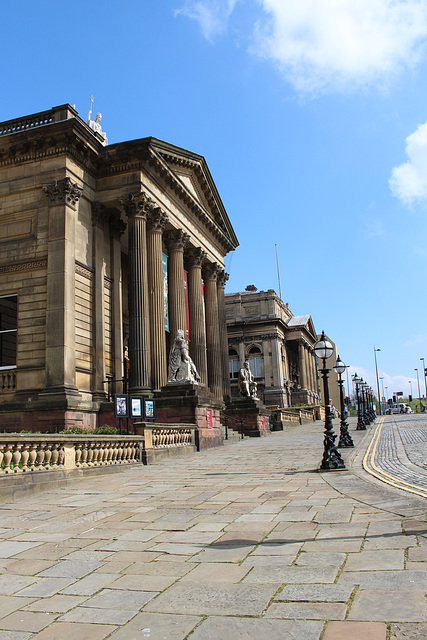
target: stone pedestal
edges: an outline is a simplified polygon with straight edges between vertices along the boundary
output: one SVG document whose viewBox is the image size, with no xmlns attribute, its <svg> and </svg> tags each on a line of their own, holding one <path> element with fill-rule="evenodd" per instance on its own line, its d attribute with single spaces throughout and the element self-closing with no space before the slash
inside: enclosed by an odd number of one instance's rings
<svg viewBox="0 0 427 640">
<path fill-rule="evenodd" d="M 227 405 L 226 410 L 226 414 L 237 420 L 243 420 L 244 424 L 243 429 L 245 435 L 253 437 L 267 436 L 270 432 L 270 425 L 269 423 L 271 412 L 261 401 L 247 397 L 238 397 L 233 399 L 231 404 Z M 232 423 L 230 426 L 233 427 Z"/>
<path fill-rule="evenodd" d="M 161 423 L 178 424 L 183 423 L 196 425 L 196 444 L 198 450 L 219 446 L 223 444 L 223 433 L 221 428 L 220 417 L 221 411 L 224 407 L 224 403 L 213 396 L 207 386 L 195 383 L 178 384 L 174 383 L 163 387 L 160 392 L 155 393 L 156 403 L 156 421 Z"/>
</svg>

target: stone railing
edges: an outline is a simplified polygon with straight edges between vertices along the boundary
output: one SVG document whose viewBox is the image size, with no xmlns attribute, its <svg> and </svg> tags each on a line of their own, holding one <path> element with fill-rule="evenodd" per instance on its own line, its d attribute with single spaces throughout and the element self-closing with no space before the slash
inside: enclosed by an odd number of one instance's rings
<svg viewBox="0 0 427 640">
<path fill-rule="evenodd" d="M 92 436 L 80 435 L 73 436 L 67 435 L 9 434 L 11 435 L 0 435 L 0 475 L 17 474 L 32 472 L 47 472 L 57 470 L 67 470 L 135 463 L 140 463 L 142 459 L 143 438 L 136 436 L 114 436 L 96 435 Z"/>
<path fill-rule="evenodd" d="M 6 121 L 0 123 L 0 136 L 36 128 L 54 122 L 62 121 L 78 115 L 74 108 L 67 104 L 65 104 L 46 111 Z"/>
<path fill-rule="evenodd" d="M 12 370 L 4 370 L 0 372 L 0 393 L 5 393 L 13 391 L 16 389 L 16 373 Z"/>
<path fill-rule="evenodd" d="M 137 432 L 144 437 L 144 450 L 189 447 L 195 447 L 195 437 L 196 425 L 192 424 L 182 424 L 178 425 L 170 424 L 158 424 L 143 422 L 135 422 L 134 426 Z"/>
</svg>

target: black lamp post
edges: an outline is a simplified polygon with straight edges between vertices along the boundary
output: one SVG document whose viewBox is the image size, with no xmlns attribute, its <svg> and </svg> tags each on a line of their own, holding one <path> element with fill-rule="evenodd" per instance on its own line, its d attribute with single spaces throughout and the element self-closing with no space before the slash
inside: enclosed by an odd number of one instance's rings
<svg viewBox="0 0 427 640">
<path fill-rule="evenodd" d="M 420 359 L 423 363 L 423 370 L 425 386 L 425 397 L 427 401 L 427 384 L 426 373 L 425 362 L 423 357 L 420 358 Z M 424 411 L 426 410 L 424 404 L 422 410 Z"/>
<path fill-rule="evenodd" d="M 416 371 L 417 377 L 418 393 L 419 399 L 419 403 L 420 407 L 419 409 L 421 413 L 422 407 L 421 401 L 420 388 L 419 380 L 418 369 L 416 368 L 413 370 Z"/>
<path fill-rule="evenodd" d="M 314 350 L 319 360 L 323 360 L 323 368 L 319 371 L 322 375 L 324 396 L 325 412 L 324 450 L 322 461 L 320 467 L 321 470 L 328 470 L 345 469 L 345 465 L 335 444 L 336 435 L 333 430 L 332 420 L 330 408 L 330 402 L 328 380 L 328 376 L 329 370 L 326 366 L 326 359 L 333 353 L 333 346 L 325 337 L 324 331 L 322 331 L 321 339 L 314 345 Z"/>
<path fill-rule="evenodd" d="M 337 360 L 333 368 L 338 375 L 338 383 L 340 391 L 340 410 L 341 414 L 340 425 L 340 436 L 338 444 L 338 447 L 353 447 L 354 445 L 353 441 L 348 430 L 348 425 L 344 411 L 344 402 L 343 385 L 342 374 L 345 370 L 345 365 L 338 356 Z"/>
<path fill-rule="evenodd" d="M 360 385 L 362 381 L 357 375 L 357 373 L 355 373 L 352 379 L 355 384 L 356 391 L 357 409 L 357 423 L 356 430 L 365 430 L 366 427 L 363 421 L 362 415 L 361 404 L 360 389 Z"/>
</svg>

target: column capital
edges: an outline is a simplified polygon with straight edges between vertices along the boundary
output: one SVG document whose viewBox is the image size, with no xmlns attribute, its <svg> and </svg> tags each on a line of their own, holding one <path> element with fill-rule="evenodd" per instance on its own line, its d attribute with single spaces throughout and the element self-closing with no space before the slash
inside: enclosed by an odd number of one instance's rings
<svg viewBox="0 0 427 640">
<path fill-rule="evenodd" d="M 191 237 L 181 229 L 176 230 L 171 230 L 167 231 L 164 235 L 164 240 L 166 245 L 169 250 L 183 251 L 185 246 Z"/>
<path fill-rule="evenodd" d="M 125 197 L 120 200 L 120 203 L 123 207 L 125 211 L 126 216 L 130 219 L 139 218 L 146 218 L 148 206 L 153 204 L 153 201 L 148 197 L 146 193 L 142 191 L 136 194 L 130 193 Z"/>
<path fill-rule="evenodd" d="M 225 287 L 226 282 L 229 280 L 229 274 L 226 273 L 225 270 L 220 270 L 218 273 L 218 282 L 217 282 L 219 287 Z"/>
<path fill-rule="evenodd" d="M 168 221 L 168 217 L 166 213 L 159 207 L 155 205 L 151 205 L 147 207 L 147 231 L 150 231 L 162 233 L 166 224 Z"/>
<path fill-rule="evenodd" d="M 185 251 L 185 259 L 189 267 L 200 267 L 201 269 L 203 263 L 207 257 L 207 253 L 200 247 L 192 248 Z"/>
<path fill-rule="evenodd" d="M 43 190 L 49 199 L 51 205 L 66 204 L 73 206 L 77 203 L 83 192 L 83 189 L 78 186 L 77 183 L 73 183 L 69 177 L 67 177 L 59 181 L 55 180 L 50 184 L 43 186 Z"/>
<path fill-rule="evenodd" d="M 204 280 L 212 280 L 217 281 L 218 273 L 220 270 L 220 265 L 217 263 L 205 263 L 202 268 L 202 273 Z"/>
<path fill-rule="evenodd" d="M 92 225 L 98 227 L 102 230 L 104 227 L 104 223 L 107 222 L 107 211 L 105 206 L 98 201 L 96 201 L 91 203 L 91 214 Z"/>
<path fill-rule="evenodd" d="M 109 226 L 110 234 L 112 238 L 120 239 L 124 232 L 126 228 L 126 224 L 121 218 L 120 212 L 116 208 L 107 210 Z"/>
</svg>

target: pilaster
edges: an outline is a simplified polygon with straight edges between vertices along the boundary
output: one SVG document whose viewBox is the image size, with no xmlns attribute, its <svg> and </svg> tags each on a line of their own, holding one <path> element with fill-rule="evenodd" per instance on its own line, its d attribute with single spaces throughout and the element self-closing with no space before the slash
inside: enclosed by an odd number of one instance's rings
<svg viewBox="0 0 427 640">
<path fill-rule="evenodd" d="M 47 283 L 46 342 L 46 385 L 43 394 L 60 398 L 77 395 L 75 368 L 75 226 L 77 206 L 83 190 L 68 177 L 42 187 L 49 200 L 49 213 Z"/>
<path fill-rule="evenodd" d="M 92 203 L 93 247 L 94 284 L 93 307 L 92 312 L 94 324 L 94 344 L 95 356 L 94 360 L 95 370 L 93 384 L 93 400 L 102 400 L 106 398 L 104 382 L 106 378 L 105 361 L 105 315 L 104 311 L 105 307 L 104 282 L 105 276 L 105 262 L 103 254 L 104 244 L 104 226 L 106 219 L 106 208 L 98 202 Z"/>
</svg>

